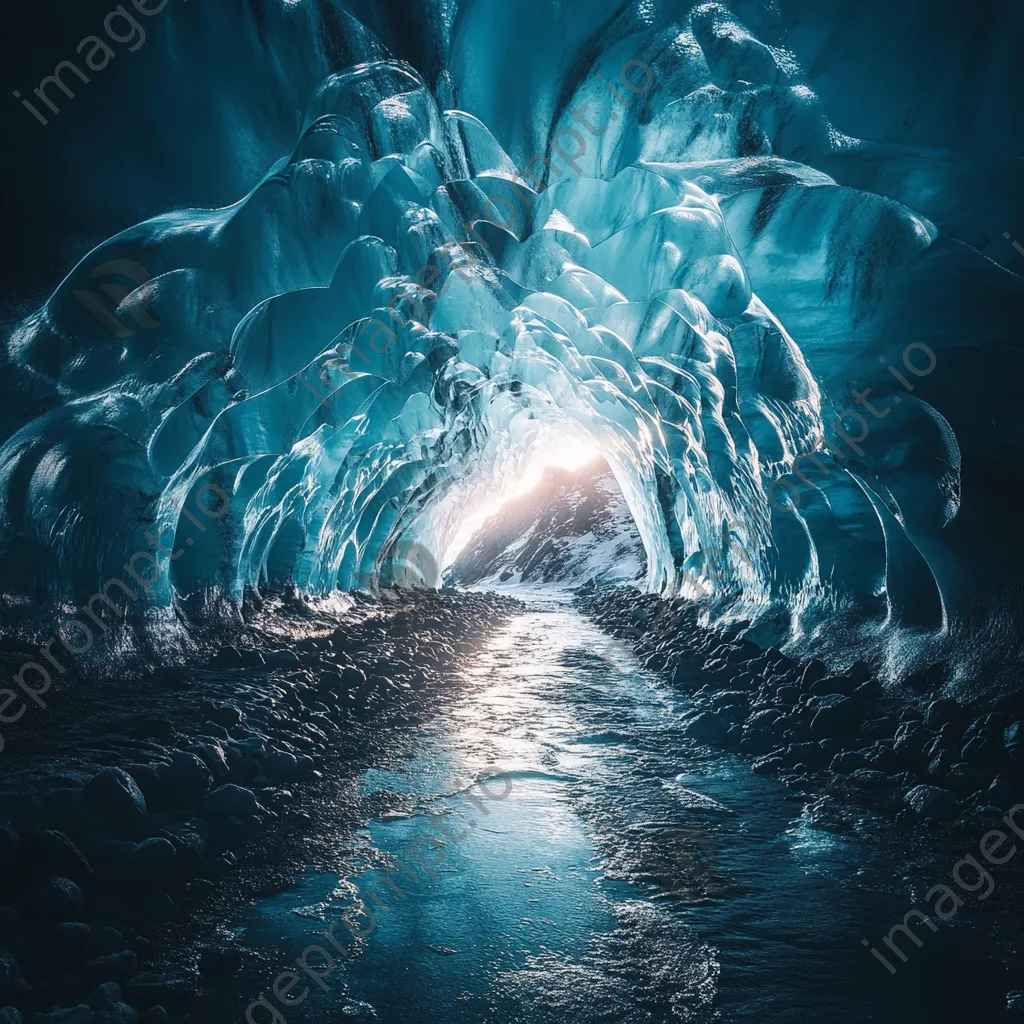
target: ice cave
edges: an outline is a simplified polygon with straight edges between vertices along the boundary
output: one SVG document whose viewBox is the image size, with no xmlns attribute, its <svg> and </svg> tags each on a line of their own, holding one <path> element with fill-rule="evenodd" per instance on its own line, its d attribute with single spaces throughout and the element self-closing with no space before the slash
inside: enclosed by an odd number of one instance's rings
<svg viewBox="0 0 1024 1024">
<path fill-rule="evenodd" d="M 821 913 L 831 903 L 813 857 L 856 871 L 844 858 L 862 825 L 823 814 L 819 773 L 829 771 L 882 817 L 940 830 L 944 843 L 1024 799 L 1024 706 L 1019 678 L 1022 559 L 1015 541 L 1021 450 L 1022 10 L 1007 0 L 238 0 L 86 3 L 73 15 L 25 11 L 13 17 L 6 195 L 20 196 L 10 214 L 0 413 L 0 615 L 9 696 L 1 706 L 0 863 L 53 863 L 46 917 L 75 969 L 60 974 L 115 986 L 100 998 L 35 968 L 41 942 L 0 893 L 0 1022 L 381 1019 L 389 1023 L 1019 1019 L 1024 981 L 1009 937 L 978 994 L 958 988 L 952 965 L 976 963 L 925 931 L 935 1002 L 915 1003 L 906 974 L 888 1002 L 857 1004 L 860 975 L 822 960 L 807 966 L 813 985 L 792 994 L 806 956 L 767 907 L 776 886 Z M 635 723 L 682 715 L 672 744 L 693 742 L 731 751 L 677 771 L 659 766 L 690 814 L 754 807 L 750 835 L 800 837 L 743 912 L 762 920 L 768 963 L 791 978 L 764 998 L 734 931 L 677 917 L 653 926 L 644 885 L 715 908 L 719 883 L 682 885 L 671 836 L 609 853 L 601 844 L 618 819 L 588 789 L 547 869 L 574 877 L 578 851 L 593 848 L 635 949 L 581 909 L 576 926 L 593 946 L 571 964 L 551 967 L 540 997 L 521 973 L 447 1004 L 410 936 L 390 933 L 392 964 L 321 945 L 320 969 L 300 964 L 316 995 L 343 958 L 353 977 L 327 1010 L 206 974 L 190 1005 L 157 959 L 144 973 L 97 962 L 123 953 L 92 940 L 103 924 L 126 936 L 176 917 L 105 909 L 107 875 L 123 871 L 148 908 L 153 888 L 176 907 L 211 861 L 251 842 L 299 793 L 335 729 L 403 700 L 468 643 L 509 614 L 519 625 L 480 653 L 460 655 L 474 686 L 499 673 L 509 644 L 545 667 L 518 677 L 522 716 L 558 700 L 536 680 L 582 672 L 595 695 L 606 677 L 621 680 L 579 744 L 615 745 L 619 702 L 636 699 Z M 759 869 L 756 851 L 689 831 L 688 865 L 734 877 Z M 582 778 L 581 753 L 544 769 L 512 741 L 514 788 Z M 350 757 L 365 792 L 395 798 L 393 748 Z M 423 810 L 414 798 L 362 812 L 379 855 L 390 823 Z M 783 798 L 761 796 L 759 775 L 777 776 L 807 799 L 803 817 L 783 829 Z M 118 701 L 138 704 L 135 740 L 97 741 L 87 722 L 119 734 Z M 635 671 L 667 673 L 676 696 L 651 706 Z M 492 813 L 539 848 L 546 830 L 531 817 Z M 310 905 L 348 874 L 303 875 Z M 630 973 L 655 941 L 666 958 L 642 984 Z M 473 918 L 482 950 L 509 922 Z M 418 979 L 404 996 L 393 960 L 408 955 Z M 246 933 L 265 955 L 267 919 L 247 917 Z M 559 970 L 593 980 L 590 1010 Z M 562 895 L 558 914 L 589 905 L 583 888 Z M 638 995 L 618 1003 L 616 962 Z"/>
</svg>

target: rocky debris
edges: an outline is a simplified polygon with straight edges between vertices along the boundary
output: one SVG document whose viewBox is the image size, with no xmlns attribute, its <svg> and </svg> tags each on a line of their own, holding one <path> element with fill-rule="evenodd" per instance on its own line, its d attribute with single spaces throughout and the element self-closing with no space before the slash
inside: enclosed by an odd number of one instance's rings
<svg viewBox="0 0 1024 1024">
<path fill-rule="evenodd" d="M 132 686 L 94 683 L 95 693 L 64 692 L 37 726 L 42 735 L 33 757 L 30 732 L 11 734 L 4 752 L 5 785 L 0 797 L 0 932 L 0 1022 L 66 1021 L 96 1024 L 159 1024 L 180 1019 L 201 978 L 224 978 L 239 969 L 240 953 L 230 946 L 206 947 L 193 974 L 176 962 L 170 972 L 160 956 L 161 930 L 204 902 L 238 866 L 237 854 L 261 828 L 308 829 L 311 817 L 301 806 L 305 787 L 317 785 L 326 769 L 362 747 L 366 736 L 413 720 L 425 690 L 451 688 L 452 670 L 494 627 L 523 606 L 511 598 L 476 593 L 383 590 L 377 596 L 357 595 L 349 618 L 316 614 L 296 600 L 296 620 L 278 623 L 271 614 L 225 644 L 207 665 L 160 671 Z M 52 735 L 60 733 L 64 747 L 55 761 Z M 282 637 L 302 637 L 286 650 Z"/>
<path fill-rule="evenodd" d="M 726 738 L 727 726 L 724 720 L 717 714 L 713 712 L 702 712 L 689 722 L 684 729 L 684 734 L 700 743 L 712 745 L 721 745 Z"/>
<path fill-rule="evenodd" d="M 918 816 L 939 821 L 948 821 L 954 819 L 957 813 L 957 803 L 955 797 L 950 791 L 936 786 L 923 784 L 912 787 L 904 796 L 904 801 Z"/>
<path fill-rule="evenodd" d="M 104 769 L 86 784 L 84 792 L 86 803 L 110 825 L 117 829 L 132 830 L 144 823 L 148 812 L 145 797 L 133 778 L 125 771 L 117 767 L 109 767 Z"/>
<path fill-rule="evenodd" d="M 890 694 L 863 661 L 837 672 L 818 659 L 800 663 L 775 649 L 764 650 L 739 635 L 742 624 L 723 632 L 701 627 L 695 605 L 681 600 L 669 601 L 628 588 L 590 588 L 579 591 L 576 603 L 603 629 L 630 642 L 644 666 L 669 676 L 677 687 L 691 696 L 694 706 L 683 732 L 695 742 L 749 754 L 754 772 L 776 776 L 799 791 L 822 790 L 846 800 L 885 807 L 894 817 L 971 827 L 977 819 L 1008 808 L 1024 791 L 1024 694 L 1009 695 L 992 705 L 963 703 L 939 692 L 947 673 L 941 663 L 908 678 Z"/>
</svg>

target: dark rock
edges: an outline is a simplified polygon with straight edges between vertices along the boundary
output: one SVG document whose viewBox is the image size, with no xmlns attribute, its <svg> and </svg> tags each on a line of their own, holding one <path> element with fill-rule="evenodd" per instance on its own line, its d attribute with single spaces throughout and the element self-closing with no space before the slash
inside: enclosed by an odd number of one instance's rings
<svg viewBox="0 0 1024 1024">
<path fill-rule="evenodd" d="M 130 775 L 117 767 L 107 767 L 90 780 L 85 787 L 86 801 L 97 814 L 115 828 L 134 828 L 146 820 L 147 807 L 144 795 Z"/>
<path fill-rule="evenodd" d="M 904 681 L 904 685 L 914 693 L 933 693 L 943 685 L 948 675 L 948 670 L 944 663 L 939 662 L 929 667 L 910 674 Z"/>
<path fill-rule="evenodd" d="M 825 767 L 829 762 L 829 754 L 819 743 L 806 741 L 791 744 L 787 749 L 785 757 L 786 763 L 794 766 L 800 763 L 806 764 L 811 770 L 817 770 Z"/>
<path fill-rule="evenodd" d="M 211 741 L 207 743 L 198 743 L 192 746 L 192 752 L 202 760 L 212 774 L 214 782 L 222 782 L 230 778 L 231 773 L 223 748 L 220 744 Z"/>
<path fill-rule="evenodd" d="M 143 1013 L 141 1020 L 141 1024 L 165 1024 L 168 1020 L 168 1016 L 167 1012 L 163 1006 L 158 1004 L 151 1007 Z"/>
<path fill-rule="evenodd" d="M 949 790 L 932 785 L 922 784 L 912 787 L 904 796 L 904 801 L 920 818 L 929 818 L 939 821 L 952 821 L 957 815 L 957 804 L 954 796 Z"/>
<path fill-rule="evenodd" d="M 258 815 L 262 810 L 253 792 L 249 789 L 232 784 L 227 784 L 219 787 L 211 792 L 204 801 L 204 815 L 211 821 L 223 821 L 230 817 L 242 820 Z"/>
<path fill-rule="evenodd" d="M 340 672 L 340 681 L 342 685 L 347 688 L 351 687 L 360 688 L 365 685 L 366 679 L 365 674 L 359 669 L 353 666 L 347 666 Z"/>
<path fill-rule="evenodd" d="M 989 736 L 975 736 L 966 742 L 961 749 L 961 760 L 977 766 L 987 766 L 994 765 L 998 762 L 999 748 L 995 740 Z"/>
<path fill-rule="evenodd" d="M 856 687 L 865 683 L 871 679 L 872 675 L 871 669 L 865 661 L 861 660 L 856 660 L 843 674 L 852 681 Z"/>
<path fill-rule="evenodd" d="M 200 863 L 207 850 L 209 838 L 209 828 L 202 819 L 192 818 L 185 822 L 160 830 L 160 835 L 172 843 L 178 858 L 184 868 L 190 868 Z"/>
<path fill-rule="evenodd" d="M 108 1009 L 122 1001 L 122 990 L 120 985 L 115 982 L 104 982 L 95 988 L 93 992 L 86 998 L 86 1002 L 92 1009 L 99 1011 Z"/>
<path fill-rule="evenodd" d="M 870 789 L 880 789 L 891 785 L 891 781 L 883 772 L 872 769 L 858 769 L 849 776 L 851 783 L 861 788 Z"/>
<path fill-rule="evenodd" d="M 97 985 L 107 981 L 115 981 L 123 984 L 136 974 L 138 967 L 138 960 L 136 954 L 130 950 L 125 950 L 93 959 L 89 965 L 89 975 L 92 984 Z"/>
<path fill-rule="evenodd" d="M 848 775 L 858 771 L 871 768 L 871 763 L 860 751 L 848 751 L 836 755 L 830 766 L 830 771 L 840 774 Z"/>
<path fill-rule="evenodd" d="M 283 750 L 277 750 L 269 754 L 266 759 L 266 770 L 271 778 L 287 782 L 296 779 L 300 773 L 297 760 L 294 754 Z"/>
<path fill-rule="evenodd" d="M 963 762 L 958 762 L 951 765 L 947 774 L 947 786 L 959 795 L 964 796 L 982 789 L 987 781 L 985 776 L 970 764 Z"/>
<path fill-rule="evenodd" d="M 215 667 L 224 668 L 240 668 L 247 665 L 248 661 L 238 649 L 229 645 L 225 645 L 219 649 L 211 660 L 211 665 Z"/>
<path fill-rule="evenodd" d="M 0 952 L 0 993 L 5 998 L 9 998 L 13 995 L 28 991 L 29 987 L 22 978 L 20 966 L 14 956 L 7 952 Z"/>
<path fill-rule="evenodd" d="M 29 858 L 33 869 L 49 874 L 57 874 L 67 877 L 80 884 L 88 882 L 93 876 L 93 870 L 85 856 L 64 833 L 54 830 L 42 830 L 30 836 L 27 845 Z"/>
<path fill-rule="evenodd" d="M 828 673 L 827 666 L 819 660 L 814 659 L 806 665 L 800 678 L 800 688 L 804 691 L 809 691 L 812 685 L 819 680 L 826 677 Z"/>
<path fill-rule="evenodd" d="M 765 754 L 781 746 L 782 736 L 786 726 L 786 721 L 778 708 L 766 708 L 754 711 L 743 728 L 741 743 L 741 749 L 750 754 Z"/>
<path fill-rule="evenodd" d="M 861 733 L 867 739 L 887 739 L 894 736 L 896 729 L 896 723 L 892 716 L 882 712 L 869 712 L 861 727 Z"/>
<path fill-rule="evenodd" d="M 157 877 L 172 871 L 176 865 L 177 855 L 175 847 L 167 838 L 159 837 L 153 837 L 146 840 L 135 849 L 130 858 L 130 869 L 138 875 L 146 877 Z"/>
<path fill-rule="evenodd" d="M 97 956 L 105 956 L 118 951 L 123 946 L 123 939 L 119 930 L 111 926 L 100 926 L 91 929 L 93 953 Z"/>
<path fill-rule="evenodd" d="M 929 706 L 925 718 L 925 725 L 929 728 L 937 730 L 947 723 L 958 721 L 962 713 L 961 705 L 954 699 L 943 698 L 933 701 Z"/>
<path fill-rule="evenodd" d="M 4 1006 L 0 1008 L 0 1024 L 23 1024 L 23 1017 L 17 1008 L 13 1006 Z"/>
<path fill-rule="evenodd" d="M 200 710 L 212 721 L 227 729 L 241 725 L 244 720 L 244 716 L 240 709 L 231 704 L 218 704 L 211 702 L 204 702 L 200 706 Z"/>
<path fill-rule="evenodd" d="M 850 697 L 855 691 L 857 684 L 852 680 L 844 676 L 826 676 L 811 684 L 808 690 L 811 694 L 818 695 L 832 694 L 836 693 Z"/>
<path fill-rule="evenodd" d="M 893 749 L 894 755 L 903 762 L 909 763 L 918 759 L 922 756 L 925 746 L 933 739 L 935 734 L 914 721 L 909 721 L 902 724 L 896 732 Z"/>
<path fill-rule="evenodd" d="M 108 1009 L 97 1014 L 94 1020 L 94 1024 L 138 1024 L 139 1017 L 137 1010 L 124 1002 L 115 1004 Z"/>
<path fill-rule="evenodd" d="M 133 729 L 135 736 L 142 738 L 154 738 L 163 742 L 169 741 L 176 731 L 173 723 L 165 719 L 154 717 L 148 717 L 140 720 Z"/>
<path fill-rule="evenodd" d="M 77 967 L 88 959 L 93 943 L 91 931 L 88 925 L 81 922 L 65 921 L 48 930 L 45 937 L 45 943 L 48 956 L 52 956 L 72 967 Z"/>
<path fill-rule="evenodd" d="M 864 700 L 879 700 L 885 696 L 885 690 L 883 685 L 878 679 L 870 679 L 858 685 L 854 691 L 854 695 Z"/>
<path fill-rule="evenodd" d="M 266 652 L 264 656 L 265 663 L 268 667 L 276 669 L 293 669 L 302 667 L 300 659 L 293 651 L 284 650 Z"/>
<path fill-rule="evenodd" d="M 847 735 L 854 732 L 859 728 L 864 716 L 864 708 L 861 703 L 848 697 L 841 697 L 840 699 L 817 705 L 811 724 L 811 733 L 820 738 L 827 738 Z"/>
<path fill-rule="evenodd" d="M 1007 808 L 1012 804 L 1013 793 L 1009 785 L 1004 782 L 1001 778 L 996 778 L 988 788 L 986 796 L 989 802 L 994 805 L 1001 808 Z"/>
<path fill-rule="evenodd" d="M 752 767 L 753 773 L 761 775 L 770 775 L 777 774 L 783 770 L 785 763 L 782 757 L 772 754 L 755 760 Z"/>
<path fill-rule="evenodd" d="M 95 1015 L 92 1009 L 85 1004 L 79 1004 L 73 1007 L 55 1009 L 45 1013 L 37 1014 L 34 1019 L 39 1024 L 95 1024 Z"/>
<path fill-rule="evenodd" d="M 80 918 L 84 902 L 82 891 L 75 883 L 66 877 L 56 876 L 46 881 L 38 891 L 35 902 L 40 914 L 44 919 L 58 922 L 75 920 Z"/>
<path fill-rule="evenodd" d="M 929 760 L 926 771 L 928 777 L 937 783 L 945 782 L 952 766 L 955 762 L 955 755 L 950 751 L 941 751 Z"/>
<path fill-rule="evenodd" d="M 1005 735 L 1004 744 L 1006 751 L 1011 758 L 1018 761 L 1024 761 L 1024 721 L 1016 721 L 1006 728 Z"/>
<path fill-rule="evenodd" d="M 144 923 L 163 923 L 174 919 L 178 914 L 178 906 L 168 894 L 161 889 L 153 889 L 137 894 L 132 904 L 131 910 L 135 920 Z"/>
<path fill-rule="evenodd" d="M 683 731 L 685 736 L 694 740 L 699 743 L 715 746 L 720 746 L 726 739 L 727 727 L 721 716 L 712 712 L 702 712 L 685 725 Z"/>
<path fill-rule="evenodd" d="M 151 972 L 137 974 L 131 979 L 126 987 L 126 995 L 136 1004 L 147 1006 L 157 1003 L 161 1004 L 178 1002 L 192 995 L 196 989 L 196 978 L 186 975 L 176 975 Z"/>
<path fill-rule="evenodd" d="M 174 751 L 170 764 L 162 768 L 161 775 L 165 798 L 170 806 L 189 807 L 197 806 L 213 787 L 213 774 L 205 762 L 192 751 Z"/>
</svg>

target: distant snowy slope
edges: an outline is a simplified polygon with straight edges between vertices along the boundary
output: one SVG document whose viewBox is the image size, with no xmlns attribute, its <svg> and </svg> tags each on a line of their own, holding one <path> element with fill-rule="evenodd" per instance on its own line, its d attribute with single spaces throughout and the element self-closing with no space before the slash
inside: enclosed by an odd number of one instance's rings
<svg viewBox="0 0 1024 1024">
<path fill-rule="evenodd" d="M 549 467 L 537 487 L 503 506 L 474 535 L 445 575 L 448 582 L 460 584 L 538 582 L 578 585 L 588 581 L 603 582 L 629 581 L 645 575 L 646 560 L 641 539 L 617 482 L 604 459 L 596 459 L 574 472 Z"/>
</svg>

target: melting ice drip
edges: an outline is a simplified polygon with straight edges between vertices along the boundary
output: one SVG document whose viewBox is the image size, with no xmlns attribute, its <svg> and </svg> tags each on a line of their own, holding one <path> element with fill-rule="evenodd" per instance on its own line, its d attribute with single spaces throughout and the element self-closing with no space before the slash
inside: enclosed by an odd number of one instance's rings
<svg viewBox="0 0 1024 1024">
<path fill-rule="evenodd" d="M 8 579 L 76 602 L 120 569 L 127 552 L 147 547 L 146 531 L 165 530 L 157 600 L 202 590 L 239 602 L 246 587 L 294 585 L 311 594 L 404 577 L 394 551 L 416 543 L 441 558 L 467 512 L 520 473 L 531 450 L 564 436 L 602 452 L 618 478 L 646 546 L 650 588 L 668 595 L 710 595 L 718 610 L 757 615 L 777 598 L 843 584 L 843 565 L 867 600 L 885 594 L 885 566 L 862 572 L 863 552 L 842 551 L 850 523 L 870 520 L 886 548 L 875 500 L 852 466 L 839 466 L 804 509 L 772 507 L 767 487 L 824 442 L 821 392 L 799 347 L 751 286 L 752 269 L 771 281 L 785 260 L 770 227 L 781 216 L 821 239 L 818 260 L 781 267 L 799 289 L 826 278 L 829 295 L 855 293 L 865 283 L 836 260 L 827 238 L 843 232 L 862 247 L 883 222 L 886 252 L 918 253 L 935 237 L 931 225 L 894 203 L 846 190 L 795 159 L 810 146 L 842 145 L 789 55 L 762 45 L 722 7 L 706 4 L 684 20 L 671 61 L 640 36 L 591 59 L 548 138 L 567 125 L 592 127 L 584 152 L 548 147 L 543 181 L 517 167 L 481 121 L 460 109 L 444 110 L 418 73 L 398 61 L 372 60 L 329 77 L 309 105 L 299 143 L 248 196 L 229 208 L 164 214 L 121 233 L 90 254 L 12 338 L 12 350 L 50 389 L 50 408 L 6 442 L 0 458 Z M 117 260 L 144 266 L 153 277 L 122 298 L 116 316 L 129 327 L 115 338 L 74 296 L 94 287 L 94 268 Z M 200 534 L 182 514 L 211 483 L 231 496 L 230 512 Z M 653 70 L 650 88 L 617 98 L 608 85 L 632 56 Z"/>
</svg>

